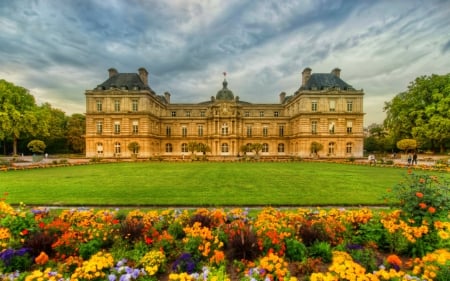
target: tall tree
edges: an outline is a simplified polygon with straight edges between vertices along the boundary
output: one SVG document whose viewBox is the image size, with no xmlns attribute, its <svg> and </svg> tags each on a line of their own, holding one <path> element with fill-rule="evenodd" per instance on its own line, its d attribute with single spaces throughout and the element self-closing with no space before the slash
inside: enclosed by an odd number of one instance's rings
<svg viewBox="0 0 450 281">
<path fill-rule="evenodd" d="M 35 136 L 39 134 L 43 136 L 48 135 L 48 115 L 43 108 L 36 105 L 34 97 L 30 94 L 28 90 L 22 87 L 13 84 L 2 79 L 0 81 L 0 140 L 9 139 L 13 141 L 13 154 L 17 155 L 17 141 L 22 137 Z"/>
<path fill-rule="evenodd" d="M 445 75 L 435 75 L 418 77 L 408 86 L 408 90 L 395 96 L 390 102 L 386 102 L 384 108 L 387 113 L 387 117 L 385 120 L 385 125 L 395 137 L 396 140 L 408 138 L 413 138 L 422 144 L 428 144 L 432 150 L 438 146 L 442 153 L 450 142 L 450 73 Z"/>
<path fill-rule="evenodd" d="M 76 153 L 80 153 L 85 151 L 85 142 L 84 138 L 85 132 L 85 116 L 82 114 L 73 114 L 68 118 L 67 127 L 67 143 L 69 147 L 72 151 Z"/>
</svg>

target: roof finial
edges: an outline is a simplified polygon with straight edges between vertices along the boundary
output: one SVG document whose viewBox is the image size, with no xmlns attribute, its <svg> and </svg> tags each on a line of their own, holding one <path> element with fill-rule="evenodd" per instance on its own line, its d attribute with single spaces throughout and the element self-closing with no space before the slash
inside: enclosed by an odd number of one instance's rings
<svg viewBox="0 0 450 281">
<path fill-rule="evenodd" d="M 226 77 L 227 73 L 225 72 L 223 72 L 224 78 L 226 81 Z"/>
</svg>

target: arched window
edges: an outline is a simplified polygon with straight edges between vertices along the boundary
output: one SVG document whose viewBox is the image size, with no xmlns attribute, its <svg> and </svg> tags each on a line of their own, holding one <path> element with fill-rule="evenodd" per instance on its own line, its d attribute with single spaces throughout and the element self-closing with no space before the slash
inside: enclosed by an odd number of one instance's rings
<svg viewBox="0 0 450 281">
<path fill-rule="evenodd" d="M 265 153 L 269 152 L 269 145 L 266 143 L 265 142 L 262 146 L 262 152 Z"/>
<path fill-rule="evenodd" d="M 165 147 L 166 147 L 166 153 L 172 153 L 172 144 L 171 143 L 167 143 Z"/>
<path fill-rule="evenodd" d="M 279 153 L 283 153 L 285 149 L 284 146 L 284 145 L 285 144 L 281 143 L 279 144 L 278 145 L 278 151 Z"/>
<path fill-rule="evenodd" d="M 103 154 L 103 145 L 100 141 L 98 144 L 97 142 L 97 153 L 99 154 Z"/>
<path fill-rule="evenodd" d="M 183 143 L 181 146 L 181 152 L 184 152 L 182 153 L 187 152 L 188 152 L 188 147 L 187 143 Z"/>
<path fill-rule="evenodd" d="M 121 152 L 121 146 L 120 142 L 115 142 L 114 147 L 114 153 L 116 154 L 120 154 Z"/>
<path fill-rule="evenodd" d="M 350 154 L 351 152 L 352 154 L 352 150 L 353 144 L 351 142 L 348 142 L 346 145 L 346 153 Z"/>
<path fill-rule="evenodd" d="M 223 143 L 221 146 L 221 152 L 223 153 L 227 153 L 229 152 L 229 148 L 227 143 Z"/>
<path fill-rule="evenodd" d="M 335 144 L 334 142 L 330 142 L 328 146 L 328 153 L 330 154 L 334 154 L 335 152 Z"/>
</svg>

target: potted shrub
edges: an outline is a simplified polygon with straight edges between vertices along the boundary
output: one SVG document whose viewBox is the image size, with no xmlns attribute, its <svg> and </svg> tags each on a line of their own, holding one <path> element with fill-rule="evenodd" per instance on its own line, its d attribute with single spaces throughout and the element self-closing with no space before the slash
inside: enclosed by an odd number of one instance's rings
<svg viewBox="0 0 450 281">
<path fill-rule="evenodd" d="M 140 147 L 139 143 L 136 142 L 132 142 L 128 144 L 128 148 L 131 153 L 131 158 L 134 160 L 138 159 L 137 158 L 137 156 L 139 152 Z"/>
<path fill-rule="evenodd" d="M 27 144 L 27 148 L 32 152 L 33 152 L 33 162 L 38 162 L 42 160 L 43 159 L 43 155 L 42 154 L 45 150 L 46 146 L 44 142 L 40 140 L 32 140 Z"/>
</svg>

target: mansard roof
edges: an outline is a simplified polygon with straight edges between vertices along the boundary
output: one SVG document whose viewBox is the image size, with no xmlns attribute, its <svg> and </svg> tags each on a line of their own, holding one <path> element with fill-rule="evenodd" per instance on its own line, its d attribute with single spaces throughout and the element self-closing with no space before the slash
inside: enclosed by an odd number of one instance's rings
<svg viewBox="0 0 450 281">
<path fill-rule="evenodd" d="M 334 74 L 330 73 L 313 73 L 309 78 L 305 85 L 302 85 L 299 90 L 320 90 L 338 88 L 344 90 L 352 90 L 353 88 L 352 86 L 348 84 L 339 77 Z"/>
<path fill-rule="evenodd" d="M 125 88 L 129 90 L 136 89 L 136 90 L 140 90 L 144 89 L 151 90 L 151 88 L 150 87 L 145 85 L 138 74 L 136 73 L 117 73 L 109 78 L 97 87 L 103 87 L 103 89 L 118 88 Z"/>
</svg>

